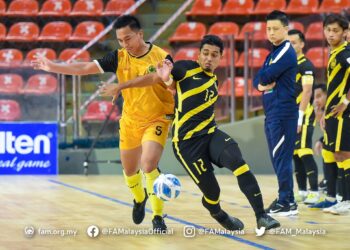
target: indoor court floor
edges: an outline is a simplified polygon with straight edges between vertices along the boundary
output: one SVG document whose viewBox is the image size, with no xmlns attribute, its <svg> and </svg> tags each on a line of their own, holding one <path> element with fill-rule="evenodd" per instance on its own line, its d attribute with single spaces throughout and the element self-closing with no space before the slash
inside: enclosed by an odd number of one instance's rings
<svg viewBox="0 0 350 250">
<path fill-rule="evenodd" d="M 122 176 L 68 176 L 0 176 L 0 185 L 1 208 L 0 217 L 0 249 L 125 249 L 132 250 L 148 249 L 152 250 L 197 249 L 350 249 L 345 237 L 349 237 L 350 215 L 344 216 L 338 216 L 310 210 L 304 205 L 299 206 L 300 215 L 293 217 L 279 217 L 282 227 L 278 230 L 267 232 L 261 236 L 257 236 L 255 216 L 247 201 L 239 189 L 235 177 L 228 175 L 219 175 L 218 179 L 221 186 L 221 192 L 222 208 L 232 215 L 241 219 L 245 224 L 245 230 L 233 233 L 227 232 L 211 218 L 201 203 L 201 196 L 199 190 L 188 176 L 179 176 L 182 186 L 182 191 L 179 197 L 174 201 L 165 203 L 166 223 L 169 229 L 168 235 L 152 235 L 148 229 L 152 228 L 150 205 L 148 201 L 146 217 L 143 223 L 139 225 L 134 225 L 131 218 L 132 204 L 132 198 L 125 184 Z M 257 177 L 263 194 L 265 206 L 268 206 L 277 194 L 276 176 L 261 175 Z M 97 227 L 100 234 L 96 237 L 88 237 L 87 230 L 91 236 L 96 236 Z M 97 226 L 96 230 L 92 233 L 91 226 Z"/>
</svg>

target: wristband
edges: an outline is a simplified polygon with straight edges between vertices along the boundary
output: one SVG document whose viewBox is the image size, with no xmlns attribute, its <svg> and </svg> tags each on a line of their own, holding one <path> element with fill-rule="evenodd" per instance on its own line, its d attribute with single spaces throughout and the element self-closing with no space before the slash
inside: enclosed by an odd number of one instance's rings
<svg viewBox="0 0 350 250">
<path fill-rule="evenodd" d="M 163 81 L 165 85 L 169 86 L 173 83 L 173 79 L 172 78 L 168 78 L 170 79 L 166 81 Z"/>
<path fill-rule="evenodd" d="M 304 111 L 300 110 L 299 110 L 298 125 L 299 126 L 301 126 L 303 122 Z"/>
<path fill-rule="evenodd" d="M 350 101 L 345 97 L 343 101 L 343 102 L 347 107 L 349 105 Z"/>
</svg>

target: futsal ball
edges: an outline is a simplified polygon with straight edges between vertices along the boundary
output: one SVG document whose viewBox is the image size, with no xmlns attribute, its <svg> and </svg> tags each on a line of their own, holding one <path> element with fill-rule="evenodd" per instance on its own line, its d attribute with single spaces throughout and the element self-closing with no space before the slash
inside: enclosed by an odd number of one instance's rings
<svg viewBox="0 0 350 250">
<path fill-rule="evenodd" d="M 153 190 L 157 197 L 164 201 L 169 201 L 173 200 L 180 194 L 181 188 L 181 184 L 179 180 L 175 175 L 171 174 L 160 174 L 158 178 L 155 181 L 153 185 Z"/>
</svg>

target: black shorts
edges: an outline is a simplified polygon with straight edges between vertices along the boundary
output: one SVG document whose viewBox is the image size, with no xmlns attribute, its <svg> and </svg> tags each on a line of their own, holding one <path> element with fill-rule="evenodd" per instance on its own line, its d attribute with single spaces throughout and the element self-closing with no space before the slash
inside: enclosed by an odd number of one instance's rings
<svg viewBox="0 0 350 250">
<path fill-rule="evenodd" d="M 225 147 L 231 144 L 237 144 L 230 136 L 220 130 L 216 129 L 214 133 L 208 134 L 201 136 L 194 137 L 190 139 L 177 142 L 173 142 L 173 148 L 175 156 L 194 181 L 198 184 L 200 183 L 202 178 L 205 178 L 205 173 L 213 172 L 213 163 L 221 168 L 228 166 L 224 166 L 219 162 L 219 158 Z"/>
<path fill-rule="evenodd" d="M 312 149 L 313 145 L 312 144 L 312 139 L 314 130 L 314 126 L 312 126 L 302 125 L 302 129 L 300 133 L 297 134 L 297 137 L 295 145 L 295 149 L 303 149 L 307 148 Z"/>
<path fill-rule="evenodd" d="M 326 132 L 324 138 L 324 148 L 329 151 L 333 152 L 342 151 L 350 151 L 350 118 L 344 118 L 340 117 L 340 118 L 331 117 L 327 119 L 326 118 L 325 126 L 325 130 Z"/>
</svg>

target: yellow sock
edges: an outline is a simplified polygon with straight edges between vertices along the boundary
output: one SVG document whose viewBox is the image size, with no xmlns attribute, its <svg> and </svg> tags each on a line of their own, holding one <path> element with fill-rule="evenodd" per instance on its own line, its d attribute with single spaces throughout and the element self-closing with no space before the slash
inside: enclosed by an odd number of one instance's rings
<svg viewBox="0 0 350 250">
<path fill-rule="evenodd" d="M 145 173 L 146 179 L 146 183 L 147 191 L 151 205 L 153 213 L 152 219 L 155 215 L 163 216 L 163 210 L 164 202 L 157 197 L 154 193 L 153 188 L 153 184 L 155 180 L 160 174 L 158 170 L 159 169 L 156 169 L 149 173 Z"/>
<path fill-rule="evenodd" d="M 145 198 L 145 192 L 143 186 L 142 179 L 143 177 L 141 171 L 138 171 L 135 175 L 131 176 L 126 176 L 125 172 L 123 170 L 125 181 L 126 183 L 134 197 L 135 201 L 138 203 L 142 202 Z"/>
</svg>

